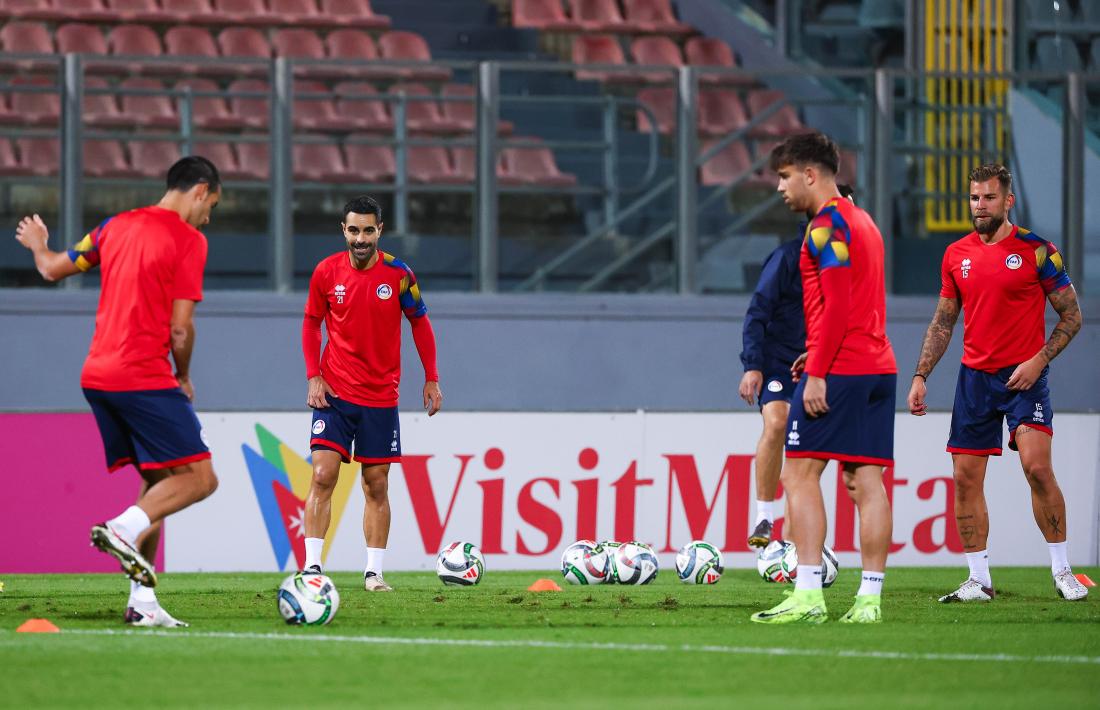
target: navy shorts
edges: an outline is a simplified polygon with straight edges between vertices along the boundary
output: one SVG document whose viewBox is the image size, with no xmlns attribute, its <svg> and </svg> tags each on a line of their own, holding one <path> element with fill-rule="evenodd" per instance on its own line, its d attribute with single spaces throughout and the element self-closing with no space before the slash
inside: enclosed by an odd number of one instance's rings
<svg viewBox="0 0 1100 710">
<path fill-rule="evenodd" d="M 1048 369 L 1044 368 L 1038 380 L 1029 390 L 1020 391 L 1007 389 L 1006 383 L 1017 366 L 1008 366 L 991 374 L 962 365 L 959 372 L 947 448 L 947 452 L 977 455 L 1002 455 L 1002 422 L 1007 419 L 1010 449 L 1017 450 L 1014 433 L 1023 424 L 1053 436 L 1053 415 L 1047 379 Z"/>
<path fill-rule="evenodd" d="M 814 458 L 861 464 L 893 465 L 893 450 L 896 385 L 896 374 L 872 375 L 826 375 L 826 399 L 830 411 L 812 419 L 804 411 L 803 394 L 807 378 L 803 377 L 795 388 L 787 424 L 786 454 L 787 458 Z"/>
<path fill-rule="evenodd" d="M 789 368 L 784 370 L 764 371 L 763 384 L 759 398 L 759 405 L 761 410 L 765 404 L 774 401 L 781 401 L 790 403 L 796 385 L 792 380 Z"/>
<path fill-rule="evenodd" d="M 165 469 L 212 457 L 203 439 L 200 423 L 188 398 L 179 388 L 117 392 L 88 389 L 82 390 L 94 414 L 104 446 L 108 470 L 112 472 L 130 463 L 142 470 Z"/>
<path fill-rule="evenodd" d="M 399 415 L 397 407 L 372 407 L 355 404 L 326 395 L 330 407 L 323 409 L 314 409 L 310 444 L 311 450 L 326 449 L 339 453 L 345 463 L 351 462 L 354 442 L 354 460 L 366 464 L 401 462 Z"/>
</svg>

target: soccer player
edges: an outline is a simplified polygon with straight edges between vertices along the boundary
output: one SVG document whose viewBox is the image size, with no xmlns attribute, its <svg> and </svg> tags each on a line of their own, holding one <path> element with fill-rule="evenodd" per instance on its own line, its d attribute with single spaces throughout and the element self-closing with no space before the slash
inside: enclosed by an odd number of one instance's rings
<svg viewBox="0 0 1100 710">
<path fill-rule="evenodd" d="M 795 528 L 794 541 L 800 554 L 795 592 L 774 608 L 754 614 L 751 620 L 763 623 L 821 623 L 828 619 L 822 589 L 821 550 L 824 543 L 826 519 L 819 479 L 829 459 L 841 462 L 845 484 L 859 511 L 863 575 L 854 606 L 840 619 L 846 623 L 873 623 L 881 620 L 881 590 L 892 529 L 890 505 L 882 482 L 883 467 L 893 463 L 893 434 L 896 363 L 885 329 L 884 244 L 878 229 L 865 211 L 841 197 L 835 180 L 840 157 L 836 143 L 819 131 L 790 137 L 774 149 L 769 162 L 779 177 L 778 188 L 791 210 L 814 213 L 803 244 L 800 259 L 808 347 L 803 374 L 794 390 L 786 433 L 786 458 L 781 476 Z"/>
<path fill-rule="evenodd" d="M 307 404 L 314 409 L 311 442 L 313 474 L 305 508 L 305 570 L 321 573 L 321 553 L 331 514 L 331 498 L 342 464 L 352 460 L 362 463 L 362 484 L 365 500 L 363 527 L 368 551 L 363 583 L 367 591 L 392 591 L 381 575 L 390 526 L 387 477 L 391 463 L 401 461 L 400 432 L 397 404 L 400 375 L 401 314 L 408 319 L 425 374 L 422 402 L 430 417 L 443 405 L 436 362 L 436 341 L 414 273 L 405 263 L 377 249 L 383 226 L 380 206 L 370 197 L 356 197 L 345 205 L 341 227 L 348 248 L 322 260 L 314 271 L 305 308 L 302 339 L 308 382 Z M 321 322 L 325 323 L 329 341 L 321 355 Z"/>
<path fill-rule="evenodd" d="M 190 364 L 195 335 L 192 312 L 202 298 L 203 272 L 207 256 L 207 242 L 201 231 L 221 196 L 217 167 L 204 157 L 190 156 L 177 161 L 167 172 L 167 189 L 160 203 L 109 217 L 66 253 L 48 249 L 48 228 L 38 215 L 21 220 L 15 238 L 32 252 L 37 269 L 46 281 L 56 281 L 100 266 L 101 288 L 94 335 L 81 375 L 81 385 L 101 433 L 109 472 L 133 464 L 144 481 L 138 501 L 119 515 L 91 528 L 92 545 L 117 559 L 133 582 L 125 620 L 136 626 L 188 626 L 163 610 L 152 589 L 158 581 L 152 564 L 163 518 L 208 497 L 217 488 L 217 480 L 193 405 L 194 389 L 190 379 Z M 170 353 L 175 366 L 174 374 L 168 359 Z"/>
<path fill-rule="evenodd" d="M 952 454 L 956 524 L 967 557 L 969 577 L 958 589 L 940 598 L 940 602 L 991 601 L 995 595 L 990 575 L 987 542 L 990 523 L 983 488 L 989 456 L 1002 454 L 1002 422 L 1007 418 L 1010 448 L 1018 451 L 1022 469 L 1030 486 L 1034 518 L 1048 544 L 1055 590 L 1065 600 L 1085 599 L 1088 589 L 1075 578 L 1068 561 L 1065 502 L 1051 465 L 1053 414 L 1047 380 L 1048 365 L 1069 343 L 1082 326 L 1080 307 L 1059 251 L 1052 244 L 1007 219 L 1015 201 L 1011 174 L 1003 165 L 991 164 L 975 168 L 969 175 L 969 201 L 974 231 L 948 246 L 941 265 L 941 290 L 937 308 L 925 336 L 907 402 L 912 415 L 926 414 L 926 380 L 946 350 L 961 309 L 964 313 L 963 354 L 958 377 L 947 449 Z M 1044 344 L 1044 300 L 1049 300 L 1060 318 Z"/>
<path fill-rule="evenodd" d="M 756 449 L 755 479 L 757 496 L 754 527 L 746 543 L 751 547 L 764 548 L 771 540 L 775 514 L 774 505 L 780 477 L 785 429 L 795 382 L 791 367 L 805 348 L 805 324 L 802 301 L 802 287 L 799 262 L 803 234 L 815 214 L 807 214 L 807 221 L 799 225 L 799 238 L 781 244 L 766 259 L 746 314 L 743 329 L 743 349 L 740 357 L 745 371 L 739 385 L 739 396 L 751 405 L 758 401 L 764 424 Z M 852 199 L 852 187 L 838 184 L 838 190 L 843 197 Z M 785 531 L 788 536 L 794 535 L 789 516 Z"/>
</svg>

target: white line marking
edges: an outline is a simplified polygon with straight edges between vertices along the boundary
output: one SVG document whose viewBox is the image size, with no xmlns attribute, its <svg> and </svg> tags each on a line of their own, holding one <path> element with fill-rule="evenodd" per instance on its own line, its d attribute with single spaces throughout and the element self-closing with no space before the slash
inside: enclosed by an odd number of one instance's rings
<svg viewBox="0 0 1100 710">
<path fill-rule="evenodd" d="M 182 639 L 204 638 L 237 640 L 350 643 L 394 645 L 492 648 L 518 648 L 672 653 L 711 653 L 735 655 L 751 655 L 952 662 L 959 661 L 1009 663 L 1047 663 L 1100 665 L 1100 657 L 1075 655 L 1049 656 L 1030 656 L 1006 654 L 940 653 L 923 653 L 845 649 L 807 649 L 775 647 L 704 645 L 593 643 L 526 640 L 454 639 L 414 637 L 351 636 L 314 634 L 138 630 L 74 629 L 62 631 L 62 635 L 157 637 Z"/>
</svg>

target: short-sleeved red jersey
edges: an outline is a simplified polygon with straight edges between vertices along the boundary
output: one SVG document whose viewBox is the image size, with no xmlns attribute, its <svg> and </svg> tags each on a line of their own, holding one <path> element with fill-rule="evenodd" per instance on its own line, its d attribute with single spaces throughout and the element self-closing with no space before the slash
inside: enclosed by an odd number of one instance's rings
<svg viewBox="0 0 1100 710">
<path fill-rule="evenodd" d="M 941 297 L 959 300 L 963 310 L 964 327 L 962 364 L 974 369 L 990 372 L 1022 363 L 1038 353 L 1045 343 L 1044 317 L 1047 295 L 1069 286 L 1070 281 L 1062 258 L 1055 245 L 1015 225 L 1009 236 L 993 244 L 985 244 L 975 231 L 948 246 L 941 265 Z"/>
<path fill-rule="evenodd" d="M 173 211 L 156 206 L 149 206 L 116 215 L 101 223 L 68 252 L 70 258 L 82 272 L 99 265 L 101 272 L 101 290 L 96 317 L 95 331 L 81 377 L 81 387 L 107 391 L 128 391 L 179 387 L 169 360 L 171 318 L 174 299 L 202 301 L 203 274 L 208 248 L 205 236 Z"/>
<path fill-rule="evenodd" d="M 305 318 L 325 321 L 328 338 L 320 363 L 320 373 L 311 372 L 307 354 L 307 378 L 320 374 L 340 398 L 355 404 L 374 407 L 397 406 L 401 371 L 401 313 L 411 320 L 425 316 L 427 311 L 412 271 L 405 263 L 379 250 L 379 258 L 372 267 L 362 270 L 353 268 L 348 252 L 343 251 L 326 258 L 318 264 L 311 279 L 305 311 Z"/>
<path fill-rule="evenodd" d="M 866 212 L 846 199 L 838 197 L 826 203 L 808 226 L 800 257 L 807 336 L 807 374 L 822 377 L 827 374 L 850 375 L 896 374 L 896 360 L 885 330 L 886 313 L 883 240 L 877 227 Z M 845 279 L 847 292 L 842 296 L 847 303 L 847 311 L 838 315 L 838 322 L 829 322 L 825 300 L 829 297 L 824 275 L 830 269 L 850 269 L 849 278 Z"/>
</svg>

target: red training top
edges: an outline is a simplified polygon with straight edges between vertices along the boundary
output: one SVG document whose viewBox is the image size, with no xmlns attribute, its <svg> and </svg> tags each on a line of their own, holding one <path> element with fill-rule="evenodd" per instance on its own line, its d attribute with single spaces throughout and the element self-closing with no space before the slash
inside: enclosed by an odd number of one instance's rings
<svg viewBox="0 0 1100 710">
<path fill-rule="evenodd" d="M 429 381 L 437 381 L 434 338 L 415 276 L 408 266 L 393 256 L 380 251 L 376 264 L 364 270 L 355 269 L 346 250 L 325 258 L 317 266 L 311 279 L 303 326 L 303 347 L 307 379 L 321 374 L 339 398 L 361 406 L 392 407 L 397 405 L 401 367 L 400 349 L 401 335 L 400 319 L 402 312 L 412 325 L 414 339 Z M 321 357 L 321 321 L 326 323 L 328 342 Z"/>
<path fill-rule="evenodd" d="M 171 317 L 174 299 L 201 301 L 203 276 L 208 247 L 206 239 L 201 232 L 184 221 L 176 212 L 156 206 L 150 206 L 119 214 L 106 220 L 88 234 L 67 253 L 82 272 L 99 265 L 101 270 L 101 291 L 97 310 L 95 331 L 81 377 L 81 387 L 107 391 L 126 391 L 176 388 L 178 384 L 169 361 Z"/>
<path fill-rule="evenodd" d="M 975 231 L 948 246 L 941 265 L 941 297 L 957 299 L 963 308 L 964 322 L 963 364 L 974 369 L 990 372 L 1022 363 L 1038 353 L 1045 343 L 1044 316 L 1047 295 L 1072 285 L 1061 256 L 1055 245 L 1015 225 L 1009 236 L 993 244 L 985 244 Z"/>
<path fill-rule="evenodd" d="M 805 372 L 811 376 L 896 374 L 895 356 L 885 331 L 886 312 L 884 270 L 884 246 L 880 232 L 868 214 L 845 198 L 836 197 L 826 203 L 808 226 L 800 257 L 807 336 L 808 357 Z"/>
</svg>

